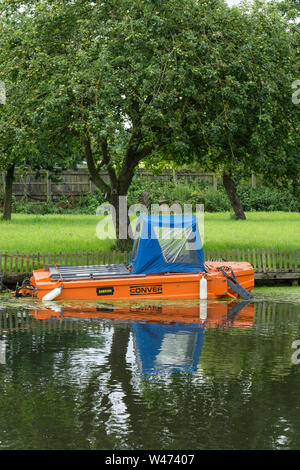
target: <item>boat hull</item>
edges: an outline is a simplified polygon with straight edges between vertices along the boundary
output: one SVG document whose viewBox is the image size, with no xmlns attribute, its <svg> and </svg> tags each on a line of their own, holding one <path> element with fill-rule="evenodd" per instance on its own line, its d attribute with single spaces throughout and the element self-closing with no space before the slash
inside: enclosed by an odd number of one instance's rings
<svg viewBox="0 0 300 470">
<path fill-rule="evenodd" d="M 228 285 L 228 279 L 219 269 L 220 267 L 227 269 L 231 268 L 235 275 L 237 282 L 249 292 L 254 288 L 254 273 L 253 268 L 248 262 L 207 262 L 208 273 L 172 273 L 141 275 L 129 275 L 117 277 L 110 277 L 98 279 L 74 280 L 52 280 L 48 270 L 43 269 L 34 271 L 30 281 L 35 290 L 29 294 L 42 300 L 47 294 L 63 285 L 62 291 L 54 300 L 130 300 L 153 299 L 193 299 L 206 298 L 200 295 L 200 282 L 204 275 L 207 282 L 207 300 L 225 297 L 237 298 L 237 294 Z M 26 295 L 26 289 L 19 294 Z"/>
</svg>

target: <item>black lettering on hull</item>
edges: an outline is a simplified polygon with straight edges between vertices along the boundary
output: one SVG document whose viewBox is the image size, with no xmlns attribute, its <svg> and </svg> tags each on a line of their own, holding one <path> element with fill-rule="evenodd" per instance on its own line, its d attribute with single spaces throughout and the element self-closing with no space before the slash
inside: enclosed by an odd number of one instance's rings
<svg viewBox="0 0 300 470">
<path fill-rule="evenodd" d="M 131 296 L 135 296 L 140 295 L 140 296 L 149 295 L 158 295 L 163 293 L 163 289 L 162 285 L 151 285 L 147 286 L 130 286 L 130 294 Z"/>
</svg>

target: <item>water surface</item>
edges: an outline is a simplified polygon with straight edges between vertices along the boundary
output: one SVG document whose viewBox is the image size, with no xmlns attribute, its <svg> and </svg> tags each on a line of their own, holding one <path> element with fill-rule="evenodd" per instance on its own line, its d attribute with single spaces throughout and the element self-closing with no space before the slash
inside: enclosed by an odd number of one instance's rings
<svg viewBox="0 0 300 470">
<path fill-rule="evenodd" d="M 216 303 L 152 303 L 128 305 L 59 303 L 44 306 L 32 300 L 12 300 L 5 296 L 0 298 L 0 449 L 162 449 L 300 449 L 300 288 L 258 289 L 252 304 Z"/>
</svg>

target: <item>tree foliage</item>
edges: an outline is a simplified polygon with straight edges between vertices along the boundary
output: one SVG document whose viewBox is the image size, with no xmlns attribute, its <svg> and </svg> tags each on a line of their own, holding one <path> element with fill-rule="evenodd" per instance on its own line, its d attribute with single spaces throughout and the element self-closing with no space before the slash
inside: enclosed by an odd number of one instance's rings
<svg viewBox="0 0 300 470">
<path fill-rule="evenodd" d="M 72 160 L 72 154 L 68 154 L 68 158 L 60 153 L 60 149 L 50 145 L 48 140 L 55 128 L 49 132 L 36 122 L 35 114 L 37 110 L 38 100 L 40 91 L 36 85 L 38 78 L 33 61 L 37 52 L 36 48 L 26 40 L 27 35 L 32 32 L 32 24 L 27 14 L 18 8 L 17 2 L 2 2 L 0 9 L 0 24 L 1 28 L 0 43 L 0 80 L 5 83 L 6 93 L 6 103 L 0 107 L 0 169 L 6 173 L 5 195 L 3 219 L 11 219 L 11 208 L 12 186 L 15 168 L 25 171 L 29 167 L 37 172 L 43 169 L 51 170 L 70 167 Z"/>
<path fill-rule="evenodd" d="M 291 101 L 292 90 L 291 86 L 296 77 L 296 62 L 299 45 L 299 37 L 288 28 L 275 7 L 258 2 L 248 10 L 234 9 L 227 13 L 227 18 L 222 14 L 206 42 L 214 54 L 214 64 L 208 64 L 206 75 L 206 87 L 203 81 L 199 87 L 198 75 L 194 75 L 195 92 L 190 104 L 197 116 L 199 125 L 195 132 L 195 143 L 198 155 L 202 156 L 205 163 L 213 169 L 222 165 L 226 168 L 242 166 L 244 172 L 259 171 L 278 178 L 282 174 L 292 176 L 290 165 L 288 173 L 286 164 L 296 165 L 294 171 L 299 174 L 298 162 L 294 152 L 299 149 L 299 118 L 298 111 Z"/>
<path fill-rule="evenodd" d="M 14 129 L 21 134 L 20 142 L 29 146 L 37 166 L 86 160 L 92 181 L 102 190 L 108 200 L 117 207 L 119 195 L 126 195 L 137 167 L 143 161 L 157 161 L 168 158 L 180 164 L 195 162 L 203 167 L 229 175 L 238 169 L 244 174 L 254 171 L 264 172 L 273 180 L 300 175 L 297 154 L 299 147 L 299 131 L 296 110 L 291 101 L 291 84 L 295 77 L 298 38 L 276 5 L 256 1 L 252 7 L 230 8 L 221 0 L 199 2 L 195 0 L 139 1 L 132 0 L 96 2 L 80 0 L 34 0 L 26 3 L 4 0 L 1 4 L 1 58 L 0 75 L 20 87 L 20 102 L 12 113 L 19 118 Z M 102 168 L 108 171 L 109 181 L 101 177 Z"/>
<path fill-rule="evenodd" d="M 299 120 L 299 111 L 292 101 L 292 84 L 297 77 L 297 61 L 299 50 L 299 34 L 295 25 L 288 23 L 279 10 L 277 4 L 266 4 L 257 0 L 253 5 L 229 10 L 215 9 L 203 37 L 197 40 L 196 53 L 189 62 L 190 95 L 186 125 L 186 132 L 190 137 L 194 147 L 194 152 L 177 153 L 177 160 L 180 164 L 193 162 L 209 170 L 223 174 L 223 177 L 248 176 L 253 172 L 263 175 L 268 184 L 286 184 L 287 179 L 297 184 L 300 172 L 299 151 L 300 147 Z M 174 147 L 170 146 L 169 157 L 174 160 Z M 209 57 L 205 56 L 206 49 L 210 51 Z"/>
</svg>

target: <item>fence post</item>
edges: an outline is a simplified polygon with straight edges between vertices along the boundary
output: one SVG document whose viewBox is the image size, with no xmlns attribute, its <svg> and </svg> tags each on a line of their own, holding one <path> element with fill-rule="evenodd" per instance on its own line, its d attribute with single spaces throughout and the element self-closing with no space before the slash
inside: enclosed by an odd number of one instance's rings
<svg viewBox="0 0 300 470">
<path fill-rule="evenodd" d="M 257 249 L 257 260 L 258 272 L 261 272 L 262 271 L 261 262 L 261 250 L 259 249 Z"/>
<path fill-rule="evenodd" d="M 4 264 L 3 273 L 5 274 L 7 271 L 7 258 L 8 258 L 6 254 L 4 254 Z"/>
<path fill-rule="evenodd" d="M 253 174 L 251 176 L 251 184 L 252 188 L 256 188 L 257 183 L 256 180 L 256 176 L 257 175 Z"/>
<path fill-rule="evenodd" d="M 217 190 L 218 183 L 217 178 L 217 177 L 214 173 L 213 175 L 213 189 L 216 190 Z"/>
<path fill-rule="evenodd" d="M 262 258 L 263 272 L 266 273 L 267 271 L 266 260 L 266 256 L 265 249 L 262 249 Z"/>
<path fill-rule="evenodd" d="M 177 174 L 175 169 L 173 169 L 173 180 L 176 185 L 177 183 Z"/>
<path fill-rule="evenodd" d="M 256 270 L 257 263 L 256 250 L 254 249 L 252 249 L 252 263 L 254 270 L 255 272 Z M 251 262 L 250 260 L 249 258 L 249 262 Z"/>
<path fill-rule="evenodd" d="M 46 171 L 46 198 L 47 202 L 51 202 L 51 182 L 49 178 L 49 171 Z"/>
</svg>

